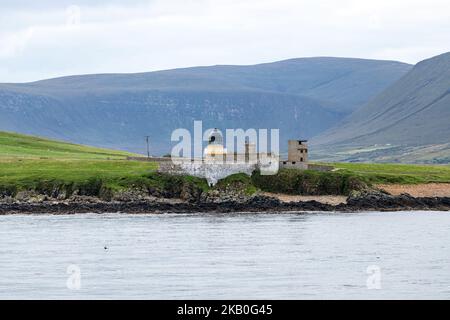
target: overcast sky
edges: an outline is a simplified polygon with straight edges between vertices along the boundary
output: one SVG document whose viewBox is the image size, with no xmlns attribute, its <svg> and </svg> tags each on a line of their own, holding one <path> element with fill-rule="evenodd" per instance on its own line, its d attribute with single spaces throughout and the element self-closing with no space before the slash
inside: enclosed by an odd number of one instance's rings
<svg viewBox="0 0 450 320">
<path fill-rule="evenodd" d="M 450 0 L 444 0 L 160 0 L 74 0 L 70 1 L 62 0 L 0 0 L 0 82 L 23 82 L 65 75 L 112 72 L 140 72 L 188 66 L 222 64 L 252 64 L 299 57 L 324 56 L 353 57 L 395 60 L 413 63 L 438 54 L 450 51 Z"/>
</svg>

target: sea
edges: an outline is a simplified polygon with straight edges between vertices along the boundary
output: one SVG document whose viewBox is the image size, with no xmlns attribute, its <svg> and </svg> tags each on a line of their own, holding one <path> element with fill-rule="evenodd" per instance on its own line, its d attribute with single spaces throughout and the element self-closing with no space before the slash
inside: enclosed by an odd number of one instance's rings
<svg viewBox="0 0 450 320">
<path fill-rule="evenodd" d="M 409 212 L 307 213 L 173 214 L 85 214 L 57 215 L 45 214 L 0 216 L 0 299 L 430 299 L 450 299 L 450 212 Z"/>
</svg>

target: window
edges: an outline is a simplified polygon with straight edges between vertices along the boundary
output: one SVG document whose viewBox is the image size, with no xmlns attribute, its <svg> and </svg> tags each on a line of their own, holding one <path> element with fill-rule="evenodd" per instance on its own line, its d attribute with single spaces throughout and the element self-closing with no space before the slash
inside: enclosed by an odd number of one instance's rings
<svg viewBox="0 0 450 320">
<path fill-rule="evenodd" d="M 292 162 L 293 165 L 297 164 L 295 163 L 297 162 Z"/>
<path fill-rule="evenodd" d="M 300 161 L 303 162 L 304 161 L 303 158 L 304 157 L 300 158 Z"/>
</svg>

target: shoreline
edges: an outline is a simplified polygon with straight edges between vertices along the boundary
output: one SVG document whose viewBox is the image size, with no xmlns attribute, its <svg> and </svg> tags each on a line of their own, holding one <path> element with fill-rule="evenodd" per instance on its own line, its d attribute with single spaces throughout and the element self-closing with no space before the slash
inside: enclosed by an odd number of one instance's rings
<svg viewBox="0 0 450 320">
<path fill-rule="evenodd" d="M 450 211 L 450 197 L 413 197 L 407 194 L 395 196 L 379 193 L 353 197 L 349 197 L 345 203 L 334 205 L 320 202 L 313 200 L 308 201 L 284 202 L 272 197 L 258 195 L 243 201 L 199 202 L 161 201 L 94 201 L 76 201 L 70 202 L 46 201 L 33 203 L 27 202 L 0 203 L 0 215 L 29 214 L 64 214 L 105 213 L 146 214 L 181 213 L 263 213 L 314 212 L 352 212 L 375 211 L 387 212 L 420 210 L 425 211 Z"/>
</svg>

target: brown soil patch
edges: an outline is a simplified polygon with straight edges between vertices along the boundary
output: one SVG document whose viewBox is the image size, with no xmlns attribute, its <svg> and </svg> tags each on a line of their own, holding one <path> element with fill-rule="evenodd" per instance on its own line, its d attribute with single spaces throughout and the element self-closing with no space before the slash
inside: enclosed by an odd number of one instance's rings
<svg viewBox="0 0 450 320">
<path fill-rule="evenodd" d="M 377 185 L 377 187 L 393 195 L 399 195 L 405 193 L 409 194 L 414 197 L 450 197 L 450 183 L 431 183 L 429 184 L 407 185 Z"/>
<path fill-rule="evenodd" d="M 337 205 L 342 203 L 346 203 L 347 196 L 335 196 L 331 195 L 317 196 L 308 196 L 294 195 L 278 194 L 274 193 L 264 192 L 263 195 L 271 197 L 276 198 L 283 202 L 297 202 L 302 201 L 304 202 L 309 201 L 313 201 L 313 200 L 318 202 L 333 205 Z"/>
</svg>

